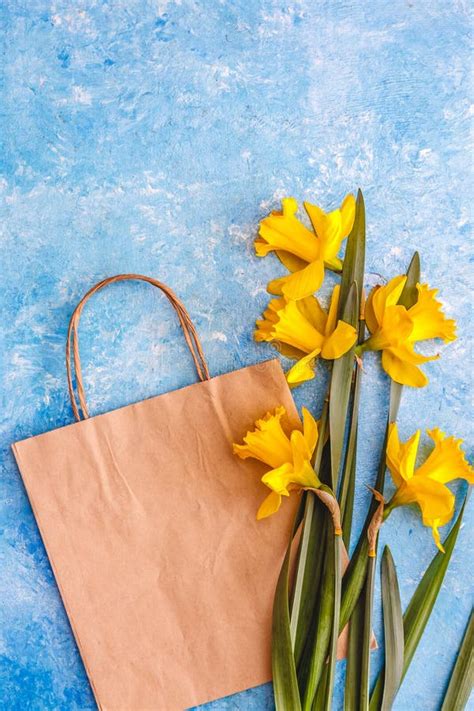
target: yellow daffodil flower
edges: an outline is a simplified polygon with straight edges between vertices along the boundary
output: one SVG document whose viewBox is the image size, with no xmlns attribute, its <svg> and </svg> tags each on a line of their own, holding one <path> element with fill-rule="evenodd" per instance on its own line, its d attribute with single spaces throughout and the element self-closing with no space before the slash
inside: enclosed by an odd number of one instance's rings
<svg viewBox="0 0 474 711">
<path fill-rule="evenodd" d="M 323 281 L 325 264 L 337 270 L 342 269 L 342 262 L 337 256 L 343 241 L 351 231 L 355 214 L 355 197 L 349 193 L 344 199 L 339 209 L 326 213 L 316 205 L 303 203 L 314 231 L 307 227 L 295 217 L 298 208 L 297 201 L 293 198 L 282 199 L 282 212 L 273 212 L 261 222 L 258 237 L 254 243 L 257 256 L 265 256 L 273 250 L 287 269 L 292 273 L 269 283 L 268 290 L 272 294 L 281 295 L 288 299 L 297 300 L 310 296 L 319 289 Z"/>
<path fill-rule="evenodd" d="M 286 415 L 285 407 L 276 407 L 275 414 L 268 413 L 256 422 L 255 430 L 247 433 L 243 440 L 244 444 L 233 444 L 233 452 L 242 459 L 255 458 L 272 468 L 260 479 L 271 491 L 258 510 L 257 519 L 264 519 L 279 510 L 283 496 L 289 496 L 292 490 L 311 489 L 318 489 L 321 484 L 311 464 L 311 460 L 318 438 L 318 425 L 307 408 L 302 408 L 303 420 L 303 431 L 296 429 L 287 435 L 280 420 Z"/>
<path fill-rule="evenodd" d="M 421 510 L 424 525 L 431 527 L 437 547 L 444 552 L 440 539 L 438 527 L 447 524 L 454 514 L 455 497 L 445 484 L 455 479 L 464 479 L 470 483 L 474 484 L 474 471 L 467 462 L 461 448 L 462 440 L 446 435 L 437 428 L 427 432 L 434 443 L 434 448 L 422 465 L 416 468 L 416 459 L 420 436 L 420 429 L 405 443 L 400 443 L 396 424 L 390 424 L 387 448 L 387 463 L 397 490 L 388 505 L 388 511 L 398 506 L 408 504 L 417 504 Z"/>
<path fill-rule="evenodd" d="M 423 387 L 428 383 L 428 379 L 418 366 L 428 361 L 436 359 L 440 356 L 424 356 L 413 350 L 416 342 L 429 339 L 439 338 L 446 342 L 453 341 L 456 337 L 456 324 L 454 320 L 445 318 L 440 302 L 436 300 L 437 289 L 431 289 L 425 284 L 417 284 L 418 300 L 411 308 L 407 309 L 398 302 L 406 282 L 406 276 L 397 276 L 384 286 L 377 286 L 370 292 L 365 309 L 365 317 L 368 329 L 372 335 L 362 346 L 360 350 L 382 350 L 382 366 L 391 378 L 398 383 L 415 387 Z"/>
<path fill-rule="evenodd" d="M 255 340 L 275 343 L 282 355 L 299 360 L 287 374 L 288 383 L 293 386 L 314 378 L 314 363 L 317 356 L 332 360 L 340 357 L 354 345 L 357 337 L 356 329 L 342 320 L 337 321 L 337 315 L 340 287 L 336 286 L 333 291 L 329 311 L 325 311 L 313 295 L 297 301 L 288 301 L 283 298 L 273 299 L 263 315 L 263 319 L 256 322 L 257 328 L 254 334 Z"/>
</svg>

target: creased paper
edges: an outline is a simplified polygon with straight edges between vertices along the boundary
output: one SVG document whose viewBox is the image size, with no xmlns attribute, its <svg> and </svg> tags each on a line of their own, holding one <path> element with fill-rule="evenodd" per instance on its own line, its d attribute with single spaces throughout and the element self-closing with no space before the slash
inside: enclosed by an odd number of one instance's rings
<svg viewBox="0 0 474 711">
<path fill-rule="evenodd" d="M 271 613 L 275 587 L 299 497 L 286 499 L 278 515 L 257 523 L 256 512 L 267 491 L 260 481 L 266 466 L 253 460 L 242 460 L 232 455 L 232 441 L 239 441 L 261 415 L 283 403 L 292 429 L 300 422 L 279 361 L 271 360 L 132 405 L 15 444 L 13 448 L 99 708 L 108 711 L 174 711 L 197 705 L 271 680 Z"/>
</svg>

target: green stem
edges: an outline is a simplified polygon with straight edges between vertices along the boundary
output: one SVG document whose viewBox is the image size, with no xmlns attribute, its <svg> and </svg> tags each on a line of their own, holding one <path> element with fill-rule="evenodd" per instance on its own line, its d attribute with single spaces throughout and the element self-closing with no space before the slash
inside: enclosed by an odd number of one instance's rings
<svg viewBox="0 0 474 711">
<path fill-rule="evenodd" d="M 326 555 L 323 575 L 319 613 L 316 622 L 313 646 L 310 659 L 306 686 L 304 694 L 303 705 L 303 711 L 311 711 L 315 695 L 327 657 L 332 632 L 336 590 L 335 579 L 335 555 Z"/>
<path fill-rule="evenodd" d="M 372 631 L 373 604 L 376 561 L 376 557 L 370 557 L 368 562 L 367 571 L 367 576 L 365 586 L 364 615 L 362 638 L 361 680 L 360 697 L 360 711 L 368 711 L 369 705 L 370 662 L 370 651 Z"/>
<path fill-rule="evenodd" d="M 344 695 L 344 711 L 359 711 L 360 688 L 361 674 L 361 644 L 363 627 L 364 609 L 364 595 L 361 595 L 359 599 L 352 615 L 349 627 L 349 640 L 347 658 L 346 675 Z"/>
<path fill-rule="evenodd" d="M 362 364 L 359 357 L 356 362 L 351 389 L 351 402 L 349 431 L 344 463 L 339 492 L 339 501 L 341 512 L 343 535 L 343 540 L 347 550 L 349 549 L 351 533 L 355 487 L 357 456 L 358 422 L 359 410 L 361 377 L 362 375 Z M 358 331 L 358 342 L 362 343 L 365 333 L 365 321 L 360 317 Z"/>
<path fill-rule="evenodd" d="M 463 519 L 467 498 L 464 498 L 464 502 L 454 525 L 444 543 L 445 553 L 438 551 L 425 572 L 406 609 L 403 616 L 404 636 L 404 656 L 401 683 L 409 667 L 428 621 L 444 579 Z M 370 711 L 377 711 L 381 708 L 384 683 L 384 668 L 379 673 L 370 701 Z"/>
<path fill-rule="evenodd" d="M 340 535 L 334 535 L 333 546 L 334 564 L 334 597 L 333 618 L 331 634 L 331 644 L 328 665 L 328 675 L 325 693 L 325 711 L 331 711 L 334 685 L 335 669 L 337 658 L 337 648 L 339 633 L 340 602 L 341 596 L 341 552 L 342 540 Z"/>
<path fill-rule="evenodd" d="M 320 507 L 316 505 L 314 494 L 307 492 L 306 496 L 303 529 L 300 543 L 297 567 L 293 589 L 290 624 L 291 639 L 296 661 L 298 665 L 303 650 L 310 620 L 313 613 L 318 590 L 318 585 L 321 575 L 323 552 L 321 548 L 321 531 L 324 519 L 321 515 Z M 318 443 L 315 454 L 314 466 L 315 470 L 319 470 L 326 437 L 325 437 L 328 414 L 328 404 L 325 400 L 319 424 L 319 434 Z"/>
<path fill-rule="evenodd" d="M 297 629 L 300 617 L 301 601 L 302 597 L 303 583 L 309 545 L 312 520 L 314 508 L 314 495 L 308 492 L 306 494 L 303 529 L 300 541 L 297 570 L 294 585 L 291 610 L 290 627 L 293 651 L 295 648 L 295 642 Z"/>
<path fill-rule="evenodd" d="M 460 710 L 466 708 L 474 683 L 474 615 L 472 611 L 459 649 L 450 680 L 448 688 L 445 695 L 441 711 L 447 711 Z"/>
<path fill-rule="evenodd" d="M 368 557 L 368 548 L 367 531 L 378 504 L 374 496 L 369 508 L 366 519 L 357 544 L 349 565 L 343 578 L 342 587 L 340 630 L 342 630 L 349 620 L 359 597 L 365 581 Z M 396 420 L 400 402 L 401 386 L 392 382 L 390 395 L 389 416 L 381 452 L 377 476 L 374 488 L 378 491 L 383 492 L 386 468 L 386 449 L 388 437 L 388 425 Z"/>
<path fill-rule="evenodd" d="M 288 592 L 290 560 L 293 539 L 301 520 L 299 509 L 296 514 L 292 532 L 290 536 L 286 553 L 277 584 L 274 601 L 272 623 L 272 664 L 274 696 L 276 711 L 286 711 L 290 708 L 295 711 L 301 711 L 301 704 L 296 671 L 296 667 L 291 642 Z"/>
</svg>

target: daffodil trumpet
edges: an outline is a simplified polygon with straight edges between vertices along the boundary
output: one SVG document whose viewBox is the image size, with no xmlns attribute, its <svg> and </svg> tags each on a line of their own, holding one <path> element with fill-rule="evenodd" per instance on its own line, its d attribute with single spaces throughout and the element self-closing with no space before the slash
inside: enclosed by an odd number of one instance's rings
<svg viewBox="0 0 474 711">
<path fill-rule="evenodd" d="M 369 487 L 379 504 L 373 516 L 367 531 L 367 536 L 369 543 L 368 556 L 374 558 L 376 554 L 376 541 L 380 527 L 394 509 L 402 505 L 417 504 L 421 511 L 423 523 L 432 529 L 433 537 L 438 549 L 445 552 L 440 540 L 439 527 L 448 523 L 454 514 L 455 502 L 454 494 L 449 490 L 446 484 L 456 479 L 464 479 L 470 484 L 474 484 L 474 470 L 468 463 L 461 448 L 462 440 L 446 435 L 437 428 L 426 432 L 433 439 L 434 447 L 424 463 L 416 468 L 416 461 L 421 432 L 417 430 L 404 444 L 400 442 L 396 423 L 391 423 L 389 429 L 386 456 L 387 465 L 397 489 L 387 503 L 381 493 Z"/>
<path fill-rule="evenodd" d="M 439 355 L 424 356 L 413 349 L 418 342 L 433 339 L 441 339 L 446 343 L 456 339 L 456 322 L 444 316 L 441 303 L 435 298 L 437 290 L 431 289 L 425 284 L 417 284 L 418 299 L 409 309 L 398 303 L 407 280 L 407 276 L 396 276 L 384 286 L 377 286 L 370 292 L 365 309 L 365 320 L 371 336 L 356 348 L 356 355 L 360 357 L 364 351 L 382 351 L 382 367 L 395 382 L 414 387 L 423 387 L 428 383 L 428 379 L 419 366 L 426 362 L 438 359 Z"/>
<path fill-rule="evenodd" d="M 353 326 L 337 318 L 339 302 L 340 288 L 338 284 L 333 290 L 328 311 L 324 310 L 316 297 L 310 296 L 298 301 L 289 301 L 284 298 L 274 299 L 270 302 L 261 320 L 257 320 L 254 340 L 273 343 L 283 355 L 298 361 L 287 373 L 287 382 L 293 387 L 314 378 L 315 361 L 319 357 L 330 360 L 337 359 L 346 353 L 356 342 L 357 332 Z"/>
<path fill-rule="evenodd" d="M 433 537 L 438 549 L 445 552 L 440 540 L 439 528 L 449 522 L 454 514 L 455 506 L 455 497 L 446 484 L 457 479 L 462 479 L 474 485 L 474 470 L 468 463 L 461 448 L 462 440 L 446 435 L 437 428 L 427 431 L 434 444 L 432 451 L 421 465 L 415 466 L 421 433 L 419 429 L 403 444 L 399 439 L 397 425 L 393 422 L 389 427 L 389 431 L 386 454 L 388 467 L 397 489 L 384 509 L 384 521 L 394 509 L 403 505 L 417 504 L 421 512 L 423 524 L 432 529 Z"/>
<path fill-rule="evenodd" d="M 262 503 L 257 513 L 257 519 L 261 520 L 277 512 L 282 504 L 282 497 L 289 497 L 292 491 L 311 491 L 321 500 L 331 514 L 335 535 L 340 536 L 342 532 L 339 506 L 332 490 L 321 482 L 312 464 L 314 454 L 319 437 L 318 424 L 311 414 L 306 408 L 302 407 L 303 423 L 302 429 L 294 429 L 287 433 L 288 428 L 281 422 L 286 415 L 284 406 L 278 406 L 273 413 L 269 412 L 255 422 L 255 430 L 247 432 L 242 444 L 233 444 L 233 452 L 242 459 L 254 458 L 272 468 L 262 476 L 261 481 L 270 489 L 270 493 Z"/>
<path fill-rule="evenodd" d="M 283 198 L 281 211 L 273 212 L 261 222 L 258 237 L 255 241 L 256 256 L 263 257 L 274 251 L 282 263 L 290 271 L 290 275 L 278 278 L 270 282 L 267 288 L 270 293 L 283 296 L 288 299 L 298 300 L 314 294 L 320 288 L 324 278 L 325 267 L 340 272 L 344 263 L 338 256 L 342 243 L 350 233 L 354 222 L 356 201 L 353 195 L 349 194 L 344 198 L 341 207 L 327 214 L 318 206 L 305 202 L 304 206 L 311 223 L 312 230 L 295 217 L 299 206 L 294 198 Z"/>
</svg>

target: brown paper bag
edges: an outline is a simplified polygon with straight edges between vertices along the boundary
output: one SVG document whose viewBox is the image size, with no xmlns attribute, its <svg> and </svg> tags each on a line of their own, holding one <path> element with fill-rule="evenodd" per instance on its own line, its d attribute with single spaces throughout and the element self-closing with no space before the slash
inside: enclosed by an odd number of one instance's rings
<svg viewBox="0 0 474 711">
<path fill-rule="evenodd" d="M 108 711 L 172 711 L 200 704 L 271 680 L 270 644 L 272 600 L 298 497 L 291 497 L 275 517 L 257 523 L 255 513 L 267 492 L 260 479 L 266 467 L 252 460 L 241 460 L 232 454 L 231 442 L 238 441 L 262 414 L 283 403 L 293 428 L 300 421 L 281 368 L 277 359 L 211 379 L 193 326 L 183 305 L 165 285 L 141 275 L 118 275 L 96 285 L 85 295 L 73 314 L 68 333 L 67 360 L 69 386 L 75 417 L 81 419 L 73 390 L 70 360 L 71 342 L 82 421 L 17 443 L 13 448 L 99 708 Z M 83 306 L 91 295 L 111 282 L 137 278 L 162 289 L 177 313 L 202 382 L 95 417 L 88 416 L 79 360 L 77 329 Z"/>
</svg>

